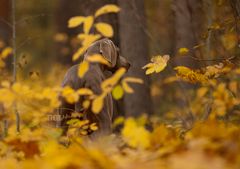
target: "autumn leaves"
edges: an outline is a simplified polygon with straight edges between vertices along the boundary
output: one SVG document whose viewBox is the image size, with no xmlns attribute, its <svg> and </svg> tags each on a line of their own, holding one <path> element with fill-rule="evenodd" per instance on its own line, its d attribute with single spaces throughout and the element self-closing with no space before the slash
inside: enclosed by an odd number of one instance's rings
<svg viewBox="0 0 240 169">
<path fill-rule="evenodd" d="M 104 14 L 111 13 L 116 13 L 120 11 L 120 9 L 118 6 L 114 5 L 106 5 L 96 11 L 94 15 L 95 16 L 89 16 L 85 17 L 81 16 L 76 16 L 69 19 L 68 26 L 70 28 L 74 28 L 82 25 L 83 23 L 83 33 L 78 35 L 77 37 L 82 41 L 82 47 L 78 49 L 78 51 L 74 54 L 73 59 L 74 61 L 78 59 L 86 50 L 91 44 L 102 37 L 107 37 L 109 38 L 113 36 L 114 32 L 112 26 L 108 24 L 103 22 L 95 23 L 95 19 Z M 90 31 L 92 27 L 96 28 L 96 30 L 101 34 L 90 34 Z"/>
<path fill-rule="evenodd" d="M 124 93 L 134 93 L 133 89 L 128 85 L 131 83 L 135 83 L 142 84 L 143 82 L 142 80 L 137 78 L 131 77 L 123 77 L 126 71 L 125 67 L 120 69 L 116 71 L 114 75 L 102 82 L 101 87 L 102 93 L 98 96 L 89 89 L 79 89 L 75 91 L 68 86 L 62 90 L 62 95 L 70 104 L 74 103 L 78 101 L 80 96 L 87 96 L 83 103 L 84 108 L 87 109 L 91 107 L 91 112 L 98 114 L 102 110 L 105 97 L 111 93 L 115 99 L 121 99 Z M 115 5 L 106 5 L 101 8 L 97 10 L 93 16 L 85 16 L 87 17 L 80 16 L 76 16 L 69 19 L 68 26 L 70 28 L 74 28 L 83 25 L 83 32 L 77 36 L 81 41 L 82 45 L 76 52 L 73 56 L 74 61 L 78 59 L 93 43 L 103 37 L 108 37 L 106 38 L 112 37 L 114 33 L 112 26 L 106 23 L 101 22 L 95 23 L 96 18 L 97 18 L 104 14 L 111 13 L 116 13 L 120 11 L 119 7 Z M 103 56 L 99 54 L 94 54 L 87 57 L 80 63 L 78 70 L 78 74 L 79 78 L 83 78 L 88 71 L 91 63 L 99 63 L 110 67 L 109 61 Z M 91 28 L 95 28 L 99 33 L 95 34 L 90 33 Z"/>
</svg>

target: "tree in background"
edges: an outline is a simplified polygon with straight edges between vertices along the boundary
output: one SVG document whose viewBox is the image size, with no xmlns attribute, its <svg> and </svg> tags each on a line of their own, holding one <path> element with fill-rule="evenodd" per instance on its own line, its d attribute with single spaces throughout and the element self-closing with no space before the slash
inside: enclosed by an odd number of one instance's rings
<svg viewBox="0 0 240 169">
<path fill-rule="evenodd" d="M 148 61 L 148 42 L 147 37 L 144 31 L 145 26 L 145 22 L 144 1 L 142 0 L 119 0 L 118 2 L 121 9 L 119 16 L 119 30 L 121 51 L 122 55 L 126 57 L 131 63 L 131 67 L 126 75 L 140 78 L 144 80 L 144 85 L 133 85 L 135 93 L 131 95 L 126 95 L 124 99 L 124 104 L 125 108 L 126 116 L 138 116 L 144 113 L 152 113 L 152 106 L 150 94 L 150 81 L 149 77 L 145 75 L 143 70 L 140 68 L 145 65 Z"/>
<path fill-rule="evenodd" d="M 198 61 L 194 60 L 195 54 L 192 50 L 194 46 L 199 44 L 199 31 L 201 31 L 202 23 L 202 1 L 196 0 L 174 0 L 173 4 L 174 8 L 175 18 L 175 64 L 178 65 L 183 65 L 188 66 L 193 68 L 198 66 Z M 185 56 L 179 56 L 177 51 L 181 48 L 186 48 L 190 50 Z"/>
<path fill-rule="evenodd" d="M 56 32 L 59 33 L 64 33 L 68 36 L 70 40 L 64 43 L 60 42 L 61 43 L 57 43 L 57 51 L 56 49 L 57 54 L 57 58 L 60 58 L 60 62 L 64 64 L 72 64 L 72 53 L 65 51 L 73 51 L 68 49 L 72 48 L 76 50 L 79 46 L 78 42 L 74 47 L 74 37 L 80 32 L 79 28 L 73 29 L 69 29 L 67 26 L 68 19 L 74 16 L 86 16 L 94 14 L 95 11 L 101 7 L 107 4 L 115 4 L 117 0 L 72 0 L 70 4 L 69 1 L 65 0 L 60 0 L 57 7 L 55 12 L 56 20 Z M 107 14 L 109 15 L 102 16 L 96 21 L 101 21 L 106 22 L 112 25 L 114 30 L 114 35 L 115 35 L 112 40 L 113 40 L 115 44 L 119 44 L 118 35 L 118 24 L 117 15 L 115 14 Z"/>
<path fill-rule="evenodd" d="M 10 14 L 11 10 L 10 9 L 10 5 L 11 5 L 9 0 L 1 0 L 0 3 L 0 39 L 1 39 L 5 42 L 9 42 L 10 32 L 11 34 L 11 28 L 8 24 L 8 23 L 10 19 Z"/>
<path fill-rule="evenodd" d="M 239 16 L 237 17 L 240 17 L 240 1 L 238 0 L 230 0 L 230 1 L 235 13 Z"/>
</svg>

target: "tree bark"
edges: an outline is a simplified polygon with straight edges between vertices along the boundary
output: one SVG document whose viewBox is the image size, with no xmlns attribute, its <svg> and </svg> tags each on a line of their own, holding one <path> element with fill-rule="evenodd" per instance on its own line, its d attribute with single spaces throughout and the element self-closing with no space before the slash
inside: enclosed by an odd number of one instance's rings
<svg viewBox="0 0 240 169">
<path fill-rule="evenodd" d="M 136 84 L 132 86 L 134 90 L 134 94 L 126 94 L 124 99 L 125 113 L 126 116 L 131 116 L 136 117 L 144 113 L 148 114 L 152 114 L 152 105 L 150 93 L 150 81 L 149 77 L 145 75 L 144 70 L 141 69 L 145 64 L 149 62 L 148 51 L 148 46 L 147 37 L 144 31 L 146 25 L 145 23 L 144 0 L 118 0 L 119 5 L 121 9 L 119 16 L 119 22 L 120 28 L 119 26 L 120 41 L 121 51 L 122 55 L 128 59 L 131 63 L 131 67 L 128 72 L 126 76 L 132 76 L 137 77 L 143 79 L 144 83 L 143 85 Z"/>
<path fill-rule="evenodd" d="M 198 62 L 191 57 L 195 57 L 195 54 L 193 50 L 193 46 L 198 45 L 199 38 L 200 40 L 199 35 L 200 35 L 199 30 L 201 31 L 202 23 L 201 21 L 202 17 L 202 10 L 201 12 L 202 5 L 202 1 L 198 0 L 174 0 L 175 25 L 175 47 L 175 64 L 178 65 L 182 65 L 194 68 L 198 66 Z M 185 56 L 179 56 L 178 53 L 178 49 L 181 48 L 187 48 L 191 51 Z"/>
<path fill-rule="evenodd" d="M 240 1 L 238 0 L 230 0 L 231 5 L 234 11 L 236 16 L 240 17 Z"/>
<path fill-rule="evenodd" d="M 3 40 L 3 41 L 8 43 L 10 38 L 11 32 L 11 28 L 9 24 L 10 22 L 11 24 L 10 19 L 10 14 L 11 10 L 10 9 L 11 5 L 9 0 L 1 0 L 0 3 L 0 39 Z"/>
</svg>

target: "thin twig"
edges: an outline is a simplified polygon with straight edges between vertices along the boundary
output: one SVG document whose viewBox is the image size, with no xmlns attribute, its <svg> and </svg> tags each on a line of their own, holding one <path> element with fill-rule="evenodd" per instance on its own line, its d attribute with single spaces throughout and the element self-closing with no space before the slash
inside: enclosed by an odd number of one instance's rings
<svg viewBox="0 0 240 169">
<path fill-rule="evenodd" d="M 3 18 L 0 18 L 0 22 L 3 22 L 4 23 L 11 28 L 12 28 L 12 24 L 7 21 Z"/>
<path fill-rule="evenodd" d="M 13 56 L 13 82 L 16 82 L 17 78 L 17 60 L 16 43 L 16 0 L 12 0 L 12 40 Z M 20 132 L 20 116 L 17 110 L 17 103 L 15 102 L 14 106 L 14 110 L 16 118 L 16 131 L 19 132 Z"/>
</svg>

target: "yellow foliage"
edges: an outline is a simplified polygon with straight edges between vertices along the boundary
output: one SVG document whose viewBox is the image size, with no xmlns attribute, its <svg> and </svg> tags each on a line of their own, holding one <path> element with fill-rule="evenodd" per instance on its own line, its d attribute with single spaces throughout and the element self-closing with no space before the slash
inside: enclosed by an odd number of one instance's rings
<svg viewBox="0 0 240 169">
<path fill-rule="evenodd" d="M 67 86 L 63 89 L 62 94 L 62 95 L 66 100 L 66 101 L 72 104 L 73 103 L 77 102 L 79 98 L 79 96 L 71 87 Z"/>
<path fill-rule="evenodd" d="M 120 8 L 118 6 L 111 4 L 107 4 L 109 5 L 106 5 L 102 7 L 95 12 L 95 17 L 97 17 L 104 14 L 111 13 L 116 13 L 120 11 Z"/>
<path fill-rule="evenodd" d="M 68 26 L 69 28 L 73 28 L 79 26 L 83 23 L 85 22 L 85 17 L 79 16 L 74 16 L 76 17 L 72 17 L 68 22 Z"/>
<path fill-rule="evenodd" d="M 114 33 L 113 30 L 112 26 L 106 23 L 99 23 L 95 24 L 96 29 L 104 36 L 107 37 L 109 37 L 109 38 L 113 36 Z"/>
<path fill-rule="evenodd" d="M 80 63 L 78 71 L 78 76 L 81 78 L 83 78 L 85 74 L 86 74 L 89 69 L 89 62 L 88 62 L 84 60 L 84 61 Z"/>
<path fill-rule="evenodd" d="M 93 95 L 93 93 L 90 89 L 86 88 L 81 88 L 77 90 L 77 93 L 80 95 Z"/>
<path fill-rule="evenodd" d="M 208 81 L 208 78 L 203 74 L 196 71 L 192 70 L 191 69 L 184 66 L 178 66 L 174 68 L 177 72 L 177 76 L 184 80 L 192 83 L 198 83 L 196 82 L 205 83 Z"/>
<path fill-rule="evenodd" d="M 169 120 L 164 117 L 153 117 L 148 119 L 145 115 L 137 119 L 120 117 L 116 119 L 112 127 L 123 127 L 119 134 L 99 138 L 93 141 L 86 135 L 98 130 L 98 124 L 86 119 L 82 120 L 85 116 L 84 112 L 72 114 L 72 119 L 67 122 L 70 128 L 67 136 L 62 136 L 59 128 L 49 127 L 49 117 L 59 106 L 59 96 L 63 97 L 71 104 L 77 102 L 81 96 L 82 105 L 84 109 L 90 109 L 95 113 L 100 113 L 103 107 L 105 97 L 111 93 L 116 100 L 122 98 L 124 93 L 134 93 L 130 83 L 142 84 L 143 80 L 132 77 L 124 77 L 125 69 L 120 69 L 111 77 L 101 84 L 102 92 L 98 95 L 88 88 L 81 88 L 76 91 L 70 87 L 47 87 L 46 82 L 41 83 L 40 77 L 38 87 L 32 87 L 36 84 L 31 80 L 30 84 L 16 83 L 0 79 L 0 132 L 1 136 L 0 145 L 0 169 L 66 169 L 89 168 L 124 169 L 135 168 L 139 169 L 154 168 L 174 169 L 183 168 L 189 169 L 204 168 L 238 169 L 240 162 L 240 146 L 239 107 L 240 103 L 239 94 L 239 81 L 240 69 L 225 61 L 225 62 L 195 70 L 182 66 L 176 66 L 177 76 L 189 82 L 194 83 L 200 82 L 197 89 L 186 90 L 185 95 L 189 95 L 189 108 L 171 105 Z M 119 12 L 119 7 L 112 5 L 106 5 L 97 11 L 94 16 L 82 17 L 74 17 L 69 20 L 69 27 L 76 27 L 84 24 L 84 33 L 78 36 L 82 43 L 81 47 L 74 57 L 76 61 L 92 43 L 101 37 L 110 35 L 108 31 L 98 35 L 88 34 L 90 29 L 95 26 L 93 18 L 112 12 Z M 167 66 L 168 56 L 157 56 L 152 59 L 150 64 L 146 65 L 147 74 L 160 72 Z M 227 34 L 222 39 L 223 44 L 226 49 L 231 50 L 236 46 L 234 34 Z M 160 98 L 164 105 L 166 99 L 183 99 L 183 92 L 173 89 L 174 97 L 170 95 L 172 91 L 164 92 L 168 94 Z M 96 62 L 107 65 L 109 64 L 99 55 L 94 55 L 84 63 Z M 0 67 L 5 65 L 4 59 L 10 55 L 13 50 L 9 48 L 1 53 L 0 62 Z M 16 132 L 16 120 L 14 106 L 19 111 L 21 122 L 20 133 Z M 87 71 L 89 65 L 83 65 L 79 70 L 82 78 Z M 176 81 L 177 77 L 172 77 L 162 80 L 164 84 Z M 6 130 L 1 122 L 8 122 L 7 136 L 1 135 Z M 54 75 L 50 74 L 50 78 L 54 81 L 59 77 L 59 72 Z M 210 115 L 204 119 L 198 116 L 202 112 Z M 219 25 L 212 25 L 209 29 L 220 30 Z M 193 113 L 193 117 L 184 117 L 185 113 Z M 67 37 L 61 36 L 56 39 L 62 41 Z M 162 88 L 157 84 L 158 89 L 162 96 Z M 151 126 L 151 131 L 145 128 L 146 124 Z"/>
<path fill-rule="evenodd" d="M 95 55 L 92 55 L 86 58 L 87 61 L 91 62 L 95 63 L 93 62 L 99 63 L 110 66 L 110 64 L 102 55 L 98 54 L 93 54 Z"/>
<path fill-rule="evenodd" d="M 93 113 L 96 113 L 97 114 L 102 110 L 104 102 L 105 93 L 101 94 L 103 95 L 98 96 L 93 100 L 92 105 L 92 109 L 91 109 Z"/>
<path fill-rule="evenodd" d="M 185 55 L 189 53 L 189 49 L 187 48 L 179 48 L 178 53 L 181 55 Z"/>
<path fill-rule="evenodd" d="M 94 20 L 93 16 L 89 16 L 85 18 L 84 26 L 83 29 L 85 34 L 89 34 L 89 32 L 93 24 Z"/>
<path fill-rule="evenodd" d="M 119 85 L 118 85 L 115 87 L 114 88 L 112 92 L 112 95 L 114 99 L 118 100 L 122 98 L 124 93 L 123 88 Z"/>
<path fill-rule="evenodd" d="M 82 42 L 82 47 L 78 49 L 76 53 L 74 53 L 73 57 L 73 61 L 77 60 L 83 53 L 84 55 L 84 53 L 92 43 L 101 38 L 101 36 L 97 34 L 96 35 L 88 34 L 79 34 L 78 37 Z"/>
<path fill-rule="evenodd" d="M 128 82 L 133 83 L 143 84 L 143 80 L 138 78 L 131 77 L 127 77 L 123 79 L 122 82 L 122 88 L 123 88 L 125 92 L 129 93 L 133 93 L 134 91 L 128 84 Z"/>
<path fill-rule="evenodd" d="M 155 72 L 158 73 L 162 71 L 167 65 L 168 60 L 170 59 L 169 55 L 166 55 L 162 56 L 156 56 L 151 59 L 151 62 L 153 63 L 150 63 L 144 66 L 143 69 L 147 69 L 146 71 L 146 75 L 147 75 L 151 74 Z"/>
<path fill-rule="evenodd" d="M 7 47 L 4 49 L 3 50 L 0 54 L 0 69 L 5 67 L 5 64 L 4 59 L 5 59 L 9 56 L 10 56 L 11 53 L 12 55 L 12 50 L 14 50 L 10 47 Z"/>
<path fill-rule="evenodd" d="M 144 126 L 137 124 L 137 123 L 134 119 L 130 118 L 125 121 L 123 130 L 122 131 L 122 135 L 124 139 L 128 144 L 130 146 L 136 148 L 148 148 L 150 145 L 150 134 L 144 127 Z"/>
</svg>

